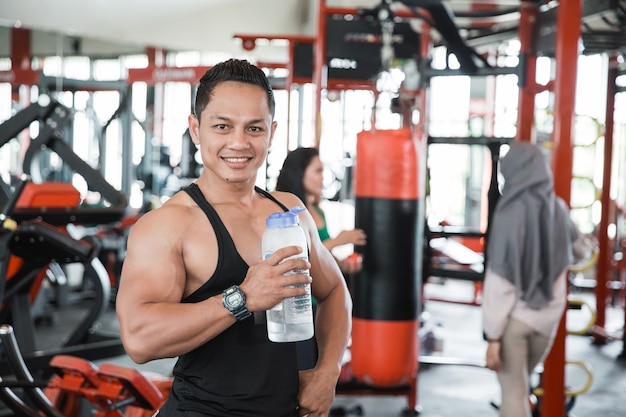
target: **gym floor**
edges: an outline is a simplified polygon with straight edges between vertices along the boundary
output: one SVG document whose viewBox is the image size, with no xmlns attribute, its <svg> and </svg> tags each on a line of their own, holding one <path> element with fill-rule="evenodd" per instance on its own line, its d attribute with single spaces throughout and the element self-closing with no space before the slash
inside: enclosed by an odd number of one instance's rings
<svg viewBox="0 0 626 417">
<path fill-rule="evenodd" d="M 425 308 L 431 322 L 442 322 L 443 350 L 435 354 L 444 358 L 458 359 L 468 365 L 429 365 L 421 364 L 418 376 L 418 404 L 421 410 L 420 416 L 436 417 L 483 416 L 498 416 L 495 405 L 500 402 L 497 379 L 492 371 L 474 365 L 484 362 L 486 344 L 482 339 L 481 316 L 480 307 L 457 303 L 438 301 L 426 301 Z M 623 349 L 622 342 L 616 340 L 601 346 L 592 345 L 590 337 L 569 335 L 566 340 L 566 356 L 568 361 L 584 361 L 592 371 L 593 377 L 589 391 L 574 398 L 568 417 L 626 417 L 626 360 L 618 359 Z M 360 404 L 365 415 L 381 417 L 401 416 L 407 402 L 406 397 L 352 397 L 339 395 L 335 403 L 349 410 Z M 429 298 L 463 301 L 470 301 L 473 296 L 473 284 L 466 281 L 446 280 L 438 284 L 426 284 L 425 293 Z M 571 392 L 583 388 L 587 382 L 587 374 L 579 367 L 568 365 L 566 369 L 566 385 Z M 589 311 L 583 309 L 568 312 L 567 328 L 579 329 L 586 325 L 590 316 Z M 623 322 L 623 309 L 611 307 L 607 312 L 607 329 L 619 330 Z M 578 299 L 593 300 L 593 293 L 571 293 Z"/>
<path fill-rule="evenodd" d="M 485 343 L 482 339 L 480 308 L 450 300 L 471 300 L 473 293 L 473 283 L 450 279 L 427 284 L 425 288 L 426 301 L 425 308 L 428 318 L 426 325 L 441 323 L 442 350 L 433 354 L 439 357 L 459 359 L 467 365 L 447 365 L 421 364 L 418 376 L 417 401 L 421 416 L 436 417 L 481 416 L 497 416 L 497 411 L 493 404 L 499 404 L 499 389 L 495 375 L 490 371 L 475 364 L 484 361 Z M 621 340 L 611 341 L 603 345 L 593 345 L 589 336 L 569 335 L 566 340 L 566 359 L 583 361 L 592 369 L 593 379 L 588 391 L 574 398 L 574 405 L 568 413 L 568 417 L 626 417 L 626 360 L 618 358 L 624 348 Z M 360 415 L 382 417 L 402 416 L 408 402 L 406 395 L 344 395 L 339 391 L 335 404 L 338 415 Z M 37 344 L 45 347 L 53 346 L 62 340 L 64 328 L 69 328 L 76 319 L 76 307 L 71 306 L 53 310 L 51 323 L 39 325 L 36 329 Z M 142 365 L 135 364 L 125 355 L 96 361 L 98 365 L 106 362 L 135 368 L 139 370 L 169 376 L 174 360 L 161 360 Z M 587 384 L 587 376 L 579 367 L 568 365 L 566 369 L 566 386 L 571 390 L 577 390 Z M 620 335 L 624 317 L 623 310 L 618 307 L 608 307 L 606 329 L 613 329 Z M 586 324 L 589 318 L 589 310 L 581 309 L 568 312 L 567 328 L 577 329 Z M 102 320 L 102 327 L 113 332 L 120 330 L 114 310 L 111 306 Z M 571 295 L 593 302 L 593 293 L 577 290 Z M 444 299 L 449 301 L 433 301 Z"/>
</svg>

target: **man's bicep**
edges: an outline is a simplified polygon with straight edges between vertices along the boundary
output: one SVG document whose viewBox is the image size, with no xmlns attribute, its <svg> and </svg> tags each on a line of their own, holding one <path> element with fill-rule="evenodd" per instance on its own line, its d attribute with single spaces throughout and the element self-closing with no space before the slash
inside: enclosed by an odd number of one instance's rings
<svg viewBox="0 0 626 417">
<path fill-rule="evenodd" d="M 118 296 L 132 296 L 135 302 L 179 301 L 184 290 L 184 281 L 180 257 L 176 255 L 177 251 L 173 247 L 171 240 L 158 238 L 150 233 L 149 225 L 142 225 L 146 227 L 133 231 L 129 237 L 128 248 L 122 271 Z"/>
<path fill-rule="evenodd" d="M 311 254 L 311 276 L 313 281 L 312 286 L 314 295 L 316 299 L 321 300 L 327 296 L 332 291 L 343 284 L 343 276 L 336 261 L 330 252 L 320 243 L 317 247 L 318 250 Z"/>
</svg>

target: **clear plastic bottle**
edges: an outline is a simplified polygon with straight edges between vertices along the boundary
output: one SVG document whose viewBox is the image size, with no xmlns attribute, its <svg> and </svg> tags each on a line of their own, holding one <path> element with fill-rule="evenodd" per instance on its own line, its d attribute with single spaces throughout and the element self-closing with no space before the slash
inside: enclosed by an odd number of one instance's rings
<svg viewBox="0 0 626 417">
<path fill-rule="evenodd" d="M 305 284 L 306 295 L 286 299 L 266 312 L 268 337 L 272 342 L 291 342 L 310 339 L 314 333 L 310 284 Z M 262 255 L 265 260 L 278 249 L 288 246 L 300 246 L 304 251 L 292 258 L 308 259 L 308 248 L 305 235 L 298 221 L 298 213 L 306 209 L 302 207 L 294 207 L 290 211 L 275 213 L 269 216 L 266 221 L 266 229 L 262 238 Z M 287 274 L 304 273 L 309 273 L 305 270 L 294 270 Z"/>
</svg>

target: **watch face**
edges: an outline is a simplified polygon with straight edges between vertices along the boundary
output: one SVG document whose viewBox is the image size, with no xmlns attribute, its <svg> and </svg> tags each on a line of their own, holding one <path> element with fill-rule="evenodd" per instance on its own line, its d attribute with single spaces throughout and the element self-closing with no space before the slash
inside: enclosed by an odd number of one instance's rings
<svg viewBox="0 0 626 417">
<path fill-rule="evenodd" d="M 224 291 L 223 296 L 223 303 L 224 307 L 228 309 L 236 318 L 239 321 L 243 320 L 251 316 L 251 313 L 247 310 L 246 305 L 246 298 L 244 293 L 236 286 L 232 286 Z"/>
<path fill-rule="evenodd" d="M 241 305 L 243 303 L 243 299 L 242 295 L 238 292 L 235 292 L 228 295 L 226 300 L 229 305 L 233 307 L 237 307 Z"/>
</svg>

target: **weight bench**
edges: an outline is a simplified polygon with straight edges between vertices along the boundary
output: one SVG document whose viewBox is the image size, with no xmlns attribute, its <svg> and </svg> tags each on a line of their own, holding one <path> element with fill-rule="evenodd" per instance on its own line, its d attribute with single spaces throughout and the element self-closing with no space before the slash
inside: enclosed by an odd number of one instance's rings
<svg viewBox="0 0 626 417">
<path fill-rule="evenodd" d="M 172 380 L 164 377 L 152 379 L 135 369 L 107 363 L 103 364 L 98 368 L 91 362 L 81 358 L 64 355 L 56 355 L 49 364 L 57 374 L 50 382 L 46 390 L 46 394 L 54 404 L 60 406 L 67 403 L 69 398 L 75 400 L 82 397 L 90 402 L 96 409 L 95 417 L 134 416 L 143 415 L 147 410 L 150 415 L 162 405 L 165 400 Z"/>
</svg>

